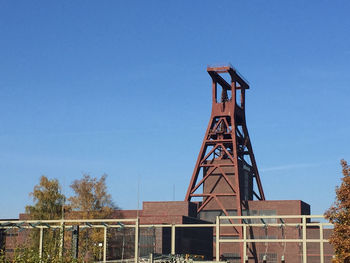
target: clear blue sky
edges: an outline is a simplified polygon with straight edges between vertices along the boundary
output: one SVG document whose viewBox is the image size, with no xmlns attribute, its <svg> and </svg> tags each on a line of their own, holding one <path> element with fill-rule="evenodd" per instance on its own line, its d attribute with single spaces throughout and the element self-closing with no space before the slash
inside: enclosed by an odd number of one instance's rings
<svg viewBox="0 0 350 263">
<path fill-rule="evenodd" d="M 0 218 L 16 217 L 31 201 L 29 194 L 41 175 L 59 179 L 65 194 L 70 195 L 69 184 L 86 172 L 96 177 L 106 172 L 109 190 L 115 202 L 124 209 L 137 208 L 137 185 L 140 181 L 140 200 L 172 200 L 175 184 L 175 198 L 180 200 L 184 198 L 209 118 L 211 107 L 210 79 L 206 72 L 207 64 L 232 63 L 250 82 L 251 88 L 247 94 L 247 123 L 267 199 L 300 199 L 312 205 L 312 213 L 321 214 L 333 203 L 335 186 L 340 183 L 341 172 L 339 161 L 344 158 L 350 161 L 350 104 L 350 1 L 110 1 L 0 1 Z"/>
</svg>

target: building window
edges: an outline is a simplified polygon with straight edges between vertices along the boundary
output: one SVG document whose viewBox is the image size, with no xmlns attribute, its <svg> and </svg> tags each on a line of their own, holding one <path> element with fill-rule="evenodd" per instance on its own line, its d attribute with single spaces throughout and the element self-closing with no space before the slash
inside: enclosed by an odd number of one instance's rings
<svg viewBox="0 0 350 263">
<path fill-rule="evenodd" d="M 261 216 L 275 216 L 276 214 L 276 210 L 261 210 L 259 211 Z M 269 218 L 267 219 L 263 219 L 267 224 L 272 223 L 276 223 L 276 218 Z"/>
<path fill-rule="evenodd" d="M 243 210 L 242 213 L 243 216 L 273 216 L 277 215 L 276 210 Z M 259 219 L 254 219 L 244 220 L 248 222 L 246 223 L 253 224 L 260 224 L 264 222 L 267 224 L 276 223 L 276 218 L 265 218 L 264 217 L 263 222 Z"/>
<path fill-rule="evenodd" d="M 224 212 L 221 210 L 211 210 L 207 211 L 202 211 L 199 213 L 200 219 L 208 221 L 215 223 L 216 221 L 216 217 L 219 216 L 226 216 Z M 228 215 L 231 216 L 237 216 L 237 211 L 235 210 L 227 210 Z M 221 223 L 224 224 L 230 224 L 230 221 L 228 220 L 221 220 Z M 238 223 L 238 220 L 234 220 L 234 223 Z"/>
</svg>

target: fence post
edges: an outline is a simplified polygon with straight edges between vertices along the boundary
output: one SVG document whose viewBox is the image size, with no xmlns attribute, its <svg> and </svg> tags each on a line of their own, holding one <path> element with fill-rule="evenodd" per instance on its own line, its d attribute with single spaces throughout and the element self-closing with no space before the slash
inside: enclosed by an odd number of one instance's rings
<svg viewBox="0 0 350 263">
<path fill-rule="evenodd" d="M 174 255 L 175 255 L 175 226 L 176 225 L 172 224 L 171 229 L 171 254 Z"/>
<path fill-rule="evenodd" d="M 103 261 L 104 263 L 106 262 L 107 246 L 107 228 L 105 225 L 104 230 L 104 236 L 103 251 Z"/>
<path fill-rule="evenodd" d="M 135 263 L 139 262 L 138 261 L 138 255 L 139 251 L 138 253 L 139 239 L 139 218 L 137 218 L 135 222 L 135 253 L 134 257 Z"/>
<path fill-rule="evenodd" d="M 219 261 L 220 259 L 220 241 L 219 243 L 220 235 L 220 220 L 218 215 L 216 218 L 216 232 L 215 230 L 216 234 L 216 261 Z"/>
<path fill-rule="evenodd" d="M 43 227 L 40 228 L 40 233 L 39 248 L 39 257 L 41 261 L 43 254 L 42 256 L 43 252 Z"/>
<path fill-rule="evenodd" d="M 247 232 L 246 234 L 247 227 L 245 224 L 243 227 L 243 258 L 245 263 L 247 259 L 247 240 L 246 242 L 247 236 Z"/>
<path fill-rule="evenodd" d="M 63 220 L 61 221 L 60 232 L 60 243 L 59 254 L 59 258 L 62 259 L 64 255 L 64 239 L 65 225 Z"/>
<path fill-rule="evenodd" d="M 320 263 L 324 263 L 324 251 L 323 236 L 323 227 L 322 223 L 319 224 L 320 234 Z"/>
<path fill-rule="evenodd" d="M 303 232 L 302 231 L 303 247 L 303 263 L 307 263 L 307 245 L 306 240 L 307 236 L 306 229 L 307 231 L 306 222 L 306 216 L 304 216 L 306 215 L 302 216 L 302 222 L 303 228 L 302 226 Z"/>
</svg>

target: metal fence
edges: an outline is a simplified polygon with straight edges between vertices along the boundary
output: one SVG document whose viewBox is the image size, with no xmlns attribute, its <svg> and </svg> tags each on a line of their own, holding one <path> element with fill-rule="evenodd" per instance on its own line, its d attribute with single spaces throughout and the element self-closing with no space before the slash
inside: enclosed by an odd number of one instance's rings
<svg viewBox="0 0 350 263">
<path fill-rule="evenodd" d="M 109 259 L 116 259 L 110 262 L 127 262 L 131 261 L 136 262 L 140 261 L 140 255 L 155 254 L 155 250 L 157 237 L 162 229 L 167 228 L 170 230 L 170 254 L 175 256 L 176 248 L 176 229 L 182 228 L 211 228 L 213 231 L 213 238 L 215 250 L 214 259 L 218 261 L 222 260 L 221 249 L 226 244 L 239 244 L 243 250 L 238 260 L 248 262 L 249 257 L 247 249 L 250 244 L 261 244 L 266 245 L 276 243 L 284 244 L 286 249 L 287 244 L 294 243 L 300 244 L 300 262 L 307 263 L 312 262 L 311 257 L 316 258 L 316 262 L 325 263 L 324 245 L 329 243 L 328 237 L 324 235 L 324 231 L 333 227 L 331 223 L 325 222 L 323 215 L 278 215 L 274 216 L 217 216 L 215 224 L 140 224 L 138 219 L 89 219 L 78 220 L 74 219 L 56 220 L 16 220 L 10 221 L 0 220 L 0 228 L 7 233 L 17 231 L 17 232 L 26 231 L 30 229 L 37 229 L 39 241 L 38 247 L 40 258 L 43 254 L 44 246 L 44 231 L 50 230 L 54 231 L 59 230 L 60 236 L 59 248 L 62 256 L 64 248 L 64 232 L 73 231 L 79 225 L 80 231 L 92 229 L 102 229 L 103 233 L 103 242 L 99 243 L 101 253 L 100 260 L 107 263 L 107 251 L 110 251 Z M 236 238 L 224 236 L 225 228 L 229 228 L 242 229 L 242 238 Z M 308 254 L 308 244 L 312 244 L 318 246 L 318 255 Z M 289 228 L 294 229 L 292 233 L 298 233 L 294 236 L 286 237 L 282 232 Z M 313 229 L 310 235 L 308 237 L 308 229 Z M 259 236 L 259 232 L 264 233 L 266 236 Z M 275 235 L 267 233 L 269 229 Z M 320 220 L 319 222 L 311 221 L 316 219 Z M 265 250 L 265 258 L 267 254 L 267 249 Z M 252 230 L 256 232 L 252 236 Z M 119 255 L 117 260 L 115 255 Z M 281 232 L 279 235 L 277 231 Z M 269 262 L 276 262 L 272 260 Z"/>
</svg>

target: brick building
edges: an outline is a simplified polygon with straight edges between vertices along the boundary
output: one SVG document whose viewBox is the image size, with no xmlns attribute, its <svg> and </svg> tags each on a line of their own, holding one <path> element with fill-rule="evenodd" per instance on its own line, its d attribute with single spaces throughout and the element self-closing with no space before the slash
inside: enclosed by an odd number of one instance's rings
<svg viewBox="0 0 350 263">
<path fill-rule="evenodd" d="M 301 227 L 302 223 L 301 219 L 286 219 L 283 223 L 295 223 L 301 225 L 298 227 L 285 227 L 282 231 L 282 224 L 278 219 L 278 215 L 310 215 L 310 205 L 300 200 L 271 200 L 267 201 L 247 201 L 246 207 L 250 210 L 243 210 L 243 215 L 260 216 L 276 216 L 276 218 L 264 220 L 266 224 L 267 228 L 257 227 L 253 227 L 247 236 L 256 239 L 301 239 Z M 143 202 L 143 209 L 139 211 L 140 224 L 164 224 L 215 223 L 216 216 L 224 215 L 222 211 L 218 210 L 211 210 L 211 213 L 203 212 L 197 213 L 197 208 L 198 204 L 185 201 L 179 201 L 175 202 Z M 302 262 L 302 247 L 300 242 L 288 243 L 278 242 L 280 243 L 257 243 L 248 245 L 247 254 L 250 262 L 262 262 L 265 255 L 269 263 L 281 262 L 282 255 L 286 262 L 298 263 Z M 208 259 L 213 259 L 215 256 L 215 231 L 208 231 L 209 229 L 200 228 L 183 234 L 179 229 L 176 235 L 176 254 L 195 254 L 204 255 Z M 230 244 L 222 244 L 220 248 L 220 255 L 222 259 L 232 262 L 241 262 L 239 244 Z M 170 253 L 170 228 L 156 233 L 157 245 L 154 252 L 159 253 L 166 254 Z M 307 245 L 307 262 L 312 263 L 320 262 L 320 247 L 319 243 L 312 243 Z M 222 227 L 220 231 L 220 238 L 235 238 L 233 229 L 229 227 Z M 307 239 L 319 239 L 319 227 L 307 227 Z M 333 251 L 331 245 L 324 243 L 324 262 L 331 262 Z M 127 210 L 121 214 L 132 218 L 136 216 L 137 211 L 133 210 L 132 212 Z M 324 229 L 324 238 L 330 237 L 331 229 Z M 281 223 L 281 226 L 273 227 L 268 225 L 277 223 Z M 233 210 L 229 210 L 230 215 L 235 216 L 237 213 Z M 262 223 L 259 219 L 256 223 Z M 207 253 L 209 249 L 213 253 Z"/>
</svg>

